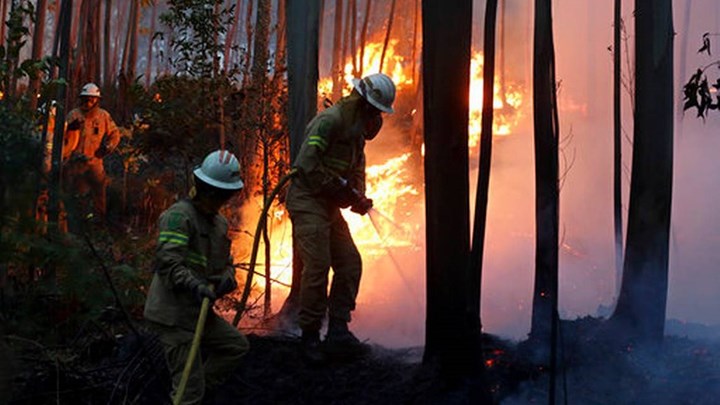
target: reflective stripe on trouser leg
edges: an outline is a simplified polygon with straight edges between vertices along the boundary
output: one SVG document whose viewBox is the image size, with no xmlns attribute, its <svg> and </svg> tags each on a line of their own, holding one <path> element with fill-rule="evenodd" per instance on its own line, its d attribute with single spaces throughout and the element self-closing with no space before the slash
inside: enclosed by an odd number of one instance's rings
<svg viewBox="0 0 720 405">
<path fill-rule="evenodd" d="M 327 307 L 327 295 L 328 275 L 331 262 L 330 249 L 330 223 L 323 216 L 306 213 L 298 213 L 292 216 L 293 228 L 293 234 L 297 248 L 303 263 L 303 269 L 301 282 L 300 301 L 301 305 L 298 322 L 301 329 L 308 331 L 316 331 L 320 329 Z"/>
<path fill-rule="evenodd" d="M 331 229 L 331 264 L 333 271 L 333 278 L 329 296 L 329 316 L 349 322 L 351 318 L 350 312 L 355 308 L 360 281 L 362 264 L 360 255 L 349 231 L 348 226 L 342 215 L 338 213 L 333 219 Z"/>
</svg>

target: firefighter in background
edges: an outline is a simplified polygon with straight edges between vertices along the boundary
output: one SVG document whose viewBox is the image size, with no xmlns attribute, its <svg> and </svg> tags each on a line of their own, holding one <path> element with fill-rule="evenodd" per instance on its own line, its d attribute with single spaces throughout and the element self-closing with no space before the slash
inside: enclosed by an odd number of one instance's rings
<svg viewBox="0 0 720 405">
<path fill-rule="evenodd" d="M 393 113 L 392 104 L 395 98 L 395 85 L 387 75 L 378 73 L 353 82 L 354 88 L 350 95 L 341 99 L 333 106 L 319 113 L 306 127 L 305 138 L 294 164 L 298 174 L 293 180 L 285 202 L 293 225 L 293 237 L 304 266 L 301 280 L 299 326 L 302 331 L 302 347 L 307 358 L 312 361 L 322 361 L 327 354 L 341 353 L 350 354 L 364 352 L 366 348 L 347 327 L 356 304 L 361 274 L 361 258 L 339 209 L 351 207 L 352 211 L 364 216 L 372 206 L 372 200 L 365 196 L 365 143 L 376 136 L 382 125 L 382 113 Z M 325 340 L 321 345 L 319 332 L 326 314 L 329 318 Z M 328 295 L 328 277 L 331 266 L 334 272 L 330 290 Z"/>
<path fill-rule="evenodd" d="M 120 140 L 120 133 L 110 114 L 99 106 L 101 96 L 100 89 L 93 83 L 88 83 L 83 86 L 79 95 L 80 99 L 80 106 L 70 111 L 66 119 L 66 132 L 62 156 L 67 157 L 64 170 L 65 181 L 74 195 L 92 194 L 93 206 L 95 214 L 104 217 L 106 213 L 106 191 L 109 181 L 104 170 L 103 159 L 114 150 Z"/>
<path fill-rule="evenodd" d="M 151 328 L 159 334 L 173 382 L 173 398 L 181 379 L 184 366 L 190 350 L 202 300 L 207 297 L 212 301 L 236 289 L 235 270 L 232 264 L 227 220 L 219 212 L 220 208 L 243 188 L 243 182 L 239 176 L 240 168 L 237 158 L 230 152 L 218 150 L 209 154 L 194 172 L 195 189 L 190 200 L 185 199 L 178 201 L 161 214 L 159 221 L 159 234 L 152 282 L 149 288 L 143 315 Z M 182 403 L 187 404 L 200 404 L 206 390 L 219 386 L 237 365 L 240 359 L 249 349 L 248 341 L 244 335 L 213 312 L 209 311 L 204 330 L 199 353 L 194 362 Z"/>
</svg>

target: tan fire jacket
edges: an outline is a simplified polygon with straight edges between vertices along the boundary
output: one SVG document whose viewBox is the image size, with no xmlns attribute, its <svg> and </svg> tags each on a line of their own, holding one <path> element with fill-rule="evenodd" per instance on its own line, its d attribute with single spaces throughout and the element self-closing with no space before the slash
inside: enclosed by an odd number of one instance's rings
<svg viewBox="0 0 720 405">
<path fill-rule="evenodd" d="M 208 283 L 208 277 L 220 275 L 228 271 L 234 276 L 230 251 L 231 242 L 227 236 L 228 225 L 226 219 L 221 214 L 204 215 L 198 211 L 190 200 L 182 200 L 177 202 L 161 214 L 159 221 L 159 229 L 153 278 L 149 289 L 144 311 L 145 318 L 158 323 L 171 326 L 179 326 L 190 330 L 194 329 L 199 314 L 200 306 L 191 289 L 197 282 Z"/>
<path fill-rule="evenodd" d="M 83 155 L 90 161 L 97 159 L 101 159 L 103 155 L 95 156 L 102 144 L 105 149 L 105 154 L 113 151 L 120 141 L 120 133 L 110 114 L 102 108 L 96 107 L 86 113 L 79 108 L 72 109 L 67 116 L 66 123 L 69 124 L 76 120 L 82 121 L 82 125 L 80 131 L 74 131 L 68 130 L 66 135 L 64 151 L 67 150 L 64 154 L 78 153 Z"/>
<path fill-rule="evenodd" d="M 352 186 L 364 195 L 365 190 L 365 153 L 364 123 L 356 118 L 356 102 L 347 96 L 333 106 L 319 113 L 306 127 L 305 138 L 294 164 L 299 173 L 291 184 L 287 198 L 287 207 L 289 211 L 322 212 L 328 208 L 328 200 L 322 188 L 335 177 L 341 177 L 349 181 Z"/>
</svg>

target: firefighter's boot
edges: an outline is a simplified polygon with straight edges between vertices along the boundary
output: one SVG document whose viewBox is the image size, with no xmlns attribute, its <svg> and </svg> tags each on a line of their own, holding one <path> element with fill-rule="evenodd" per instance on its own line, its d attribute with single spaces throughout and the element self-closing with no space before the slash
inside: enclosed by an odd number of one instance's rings
<svg viewBox="0 0 720 405">
<path fill-rule="evenodd" d="M 340 357 L 346 359 L 353 358 L 369 354 L 370 350 L 370 346 L 362 342 L 349 330 L 347 322 L 343 320 L 335 318 L 330 318 L 326 338 L 324 343 L 327 354 L 334 357 Z"/>
<path fill-rule="evenodd" d="M 309 364 L 320 364 L 326 361 L 326 357 L 321 346 L 319 331 L 307 331 L 303 330 L 301 338 L 301 348 L 303 357 Z"/>
</svg>

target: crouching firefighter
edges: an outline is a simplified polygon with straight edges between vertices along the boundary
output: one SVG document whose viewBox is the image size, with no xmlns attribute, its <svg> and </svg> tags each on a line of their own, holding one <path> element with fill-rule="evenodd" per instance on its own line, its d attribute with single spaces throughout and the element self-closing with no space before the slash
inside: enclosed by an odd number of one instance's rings
<svg viewBox="0 0 720 405">
<path fill-rule="evenodd" d="M 240 168 L 237 158 L 230 152 L 219 150 L 209 154 L 194 172 L 195 194 L 192 198 L 178 201 L 161 214 L 159 221 L 159 232 L 153 276 L 144 310 L 144 316 L 152 329 L 158 333 L 172 378 L 173 398 L 178 388 L 189 352 L 203 299 L 208 298 L 211 302 L 236 289 L 235 271 L 230 254 L 230 241 L 227 236 L 228 226 L 227 221 L 219 212 L 220 208 L 243 188 L 243 182 L 239 176 Z M 250 348 L 245 336 L 210 310 L 206 321 L 198 354 L 194 360 L 181 404 L 200 404 L 207 390 L 219 386 L 236 367 L 240 359 Z"/>
<path fill-rule="evenodd" d="M 286 204 L 293 226 L 295 245 L 304 265 L 301 279 L 299 325 L 302 332 L 302 345 L 305 356 L 311 361 L 322 361 L 330 354 L 358 354 L 367 351 L 367 346 L 361 343 L 348 328 L 352 312 L 355 308 L 362 268 L 361 259 L 340 209 L 350 207 L 354 212 L 364 216 L 373 206 L 372 200 L 365 196 L 365 143 L 376 136 L 383 123 L 381 113 L 393 113 L 392 104 L 395 98 L 395 85 L 387 75 L 377 73 L 353 82 L 354 88 L 350 95 L 341 99 L 333 106 L 319 113 L 306 127 L 305 138 L 294 164 L 297 174 L 289 188 Z M 319 332 L 326 314 L 329 318 L 327 333 L 321 345 Z M 330 267 L 334 273 L 328 295 L 328 279 Z"/>
</svg>

